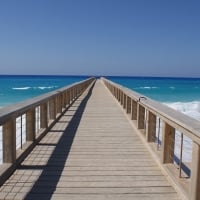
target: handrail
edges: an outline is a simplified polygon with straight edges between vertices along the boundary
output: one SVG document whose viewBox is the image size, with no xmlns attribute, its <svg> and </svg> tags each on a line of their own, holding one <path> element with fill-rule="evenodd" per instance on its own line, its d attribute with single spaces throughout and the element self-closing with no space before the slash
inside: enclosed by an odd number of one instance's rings
<svg viewBox="0 0 200 200">
<path fill-rule="evenodd" d="M 94 77 L 87 79 L 56 90 L 33 98 L 16 104 L 1 108 L 0 111 L 0 132 L 2 135 L 2 145 L 3 149 L 1 153 L 2 153 L 2 164 L 0 164 L 0 185 L 3 184 L 16 167 L 28 154 L 33 148 L 36 144 L 48 131 L 56 122 L 59 118 L 66 110 L 87 88 L 92 86 L 95 81 Z M 20 147 L 16 144 L 19 138 L 21 142 Z"/>
<path fill-rule="evenodd" d="M 104 83 L 114 96 L 121 104 L 128 114 L 130 114 L 132 120 L 135 121 L 136 127 L 146 141 L 150 148 L 157 157 L 161 166 L 165 171 L 171 178 L 170 178 L 181 192 L 186 199 L 196 200 L 198 199 L 200 200 L 200 157 L 200 122 L 192 118 L 165 105 L 120 85 L 104 78 L 102 78 Z M 189 137 L 192 141 L 192 163 L 183 163 L 182 158 L 183 150 L 183 135 Z M 178 130 L 181 134 L 180 145 L 180 155 L 178 159 L 178 164 L 175 160 L 175 156 L 176 136 Z M 182 166 L 186 166 L 191 173 L 186 174 Z M 158 141 L 160 136 L 155 134 L 161 134 L 162 141 Z M 162 130 L 160 131 L 160 120 L 162 123 Z M 155 146 L 159 146 L 161 142 L 161 148 L 155 148 Z M 160 133 L 157 133 L 159 128 Z"/>
</svg>

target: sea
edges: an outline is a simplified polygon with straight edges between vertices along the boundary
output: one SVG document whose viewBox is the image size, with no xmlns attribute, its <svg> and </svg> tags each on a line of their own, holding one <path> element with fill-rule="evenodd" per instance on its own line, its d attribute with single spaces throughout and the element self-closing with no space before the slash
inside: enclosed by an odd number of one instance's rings
<svg viewBox="0 0 200 200">
<path fill-rule="evenodd" d="M 49 76 L 23 75 L 0 75 L 0 108 L 3 107 L 23 101 L 31 98 L 60 88 L 85 79 L 89 77 L 87 76 Z"/>
<path fill-rule="evenodd" d="M 187 115 L 200 121 L 200 78 L 185 78 L 163 77 L 133 77 L 107 76 L 108 79 L 124 86 L 138 92 L 147 97 L 151 98 L 164 104 Z M 18 76 L 2 75 L 0 77 L 0 108 L 26 100 L 31 98 L 51 91 L 56 90 L 62 87 L 85 79 L 90 76 L 26 76 L 22 75 Z M 191 140 L 184 135 L 184 160 L 188 162 L 191 161 L 191 155 L 192 149 Z M 177 147 L 175 151 L 178 157 L 180 149 L 178 146 L 180 146 L 180 133 L 176 133 L 176 141 Z M 0 142 L 0 163 L 1 159 L 2 146 Z M 0 140 L 1 142 L 2 137 L 0 133 Z"/>
</svg>

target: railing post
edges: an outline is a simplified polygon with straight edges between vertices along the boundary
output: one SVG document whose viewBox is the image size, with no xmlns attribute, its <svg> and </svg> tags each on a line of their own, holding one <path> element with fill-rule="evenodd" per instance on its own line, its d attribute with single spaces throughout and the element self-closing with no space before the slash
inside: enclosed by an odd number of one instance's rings
<svg viewBox="0 0 200 200">
<path fill-rule="evenodd" d="M 123 108 L 126 109 L 127 105 L 127 97 L 125 93 L 124 92 L 123 100 L 124 98 L 123 103 Z"/>
<path fill-rule="evenodd" d="M 121 91 L 121 104 L 123 107 L 124 95 L 124 94 L 122 90 Z"/>
<path fill-rule="evenodd" d="M 138 103 L 137 106 L 137 112 L 138 110 L 137 115 L 137 128 L 140 129 L 144 129 L 144 125 L 145 115 L 145 108 Z"/>
<path fill-rule="evenodd" d="M 117 89 L 117 100 L 120 101 L 120 94 L 119 96 L 120 92 L 118 88 Z"/>
<path fill-rule="evenodd" d="M 57 106 L 56 113 L 59 114 L 57 113 L 62 113 L 62 98 L 60 93 L 59 93 L 56 98 L 56 108 Z"/>
<path fill-rule="evenodd" d="M 49 107 L 49 114 L 50 120 L 54 120 L 56 117 L 56 104 L 54 96 L 51 100 L 50 98 Z"/>
<path fill-rule="evenodd" d="M 137 102 L 135 100 L 131 100 L 131 119 L 133 120 L 137 120 Z"/>
<path fill-rule="evenodd" d="M 47 128 L 48 124 L 47 113 L 47 103 L 44 103 L 40 105 L 40 118 L 41 128 Z"/>
<path fill-rule="evenodd" d="M 73 101 L 75 98 L 75 87 L 73 87 L 72 91 L 73 89 Z"/>
<path fill-rule="evenodd" d="M 10 119 L 10 120 L 6 122 L 3 126 L 3 163 L 14 163 L 16 159 L 16 120 L 14 119 Z"/>
<path fill-rule="evenodd" d="M 119 103 L 121 103 L 121 90 L 119 88 Z"/>
<path fill-rule="evenodd" d="M 190 200 L 200 200 L 200 169 L 200 147 L 198 143 L 193 142 L 192 153 L 192 160 L 191 165 L 192 163 L 191 170 L 191 174 L 190 191 Z"/>
<path fill-rule="evenodd" d="M 34 129 L 36 129 L 35 126 L 36 119 L 35 114 L 35 108 L 31 109 L 26 113 L 26 140 L 29 141 L 34 141 L 35 139 L 36 130 Z"/>
<path fill-rule="evenodd" d="M 127 105 L 126 110 L 128 114 L 131 113 L 131 99 L 128 95 L 127 98 Z"/>
<path fill-rule="evenodd" d="M 147 114 L 147 125 L 146 134 L 146 138 L 147 142 L 153 142 L 155 141 L 156 133 L 156 114 L 155 116 L 152 112 L 148 111 Z"/>
<path fill-rule="evenodd" d="M 70 90 L 68 90 L 67 92 L 67 96 L 66 99 L 67 97 L 66 102 L 68 106 L 70 103 Z"/>
<path fill-rule="evenodd" d="M 174 152 L 175 136 L 175 128 L 171 127 L 170 125 L 165 122 L 163 122 L 163 126 L 162 131 L 163 135 L 161 136 L 163 137 L 162 140 L 162 163 L 173 163 L 174 157 Z"/>
<path fill-rule="evenodd" d="M 62 109 L 66 107 L 66 93 L 65 90 L 62 94 Z"/>
<path fill-rule="evenodd" d="M 70 104 L 72 102 L 73 98 L 73 88 L 70 88 Z"/>
</svg>

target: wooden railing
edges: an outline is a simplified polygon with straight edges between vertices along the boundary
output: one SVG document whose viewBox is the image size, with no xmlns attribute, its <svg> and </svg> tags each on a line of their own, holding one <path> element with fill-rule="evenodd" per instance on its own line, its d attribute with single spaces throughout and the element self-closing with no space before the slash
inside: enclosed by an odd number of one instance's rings
<svg viewBox="0 0 200 200">
<path fill-rule="evenodd" d="M 167 106 L 142 95 L 120 85 L 103 78 L 104 83 L 111 92 L 120 103 L 126 111 L 135 125 L 137 131 L 143 139 L 152 153 L 152 154 L 169 179 L 180 193 L 184 199 L 199 200 L 200 198 L 200 122 L 172 109 Z M 183 160 L 183 156 L 186 152 L 189 145 L 185 146 L 185 142 L 191 141 L 191 161 L 189 162 Z M 179 152 L 175 154 L 175 150 L 177 147 Z"/>
<path fill-rule="evenodd" d="M 1 154 L 2 160 L 0 166 L 0 185 L 4 182 L 16 167 L 25 157 L 32 150 L 35 145 L 48 131 L 56 122 L 59 118 L 76 98 L 80 96 L 95 80 L 95 78 L 92 78 L 79 82 L 45 94 L 23 102 L 0 109 L 0 133 L 2 138 L 1 145 Z"/>
</svg>

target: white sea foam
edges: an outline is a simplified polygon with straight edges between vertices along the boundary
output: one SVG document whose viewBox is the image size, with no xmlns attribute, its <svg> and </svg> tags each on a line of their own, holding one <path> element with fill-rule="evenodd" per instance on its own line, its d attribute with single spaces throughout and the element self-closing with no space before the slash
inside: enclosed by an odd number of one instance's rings
<svg viewBox="0 0 200 200">
<path fill-rule="evenodd" d="M 59 86 L 43 86 L 31 87 L 28 86 L 24 87 L 14 87 L 11 89 L 16 90 L 28 90 L 33 88 L 34 89 L 38 89 L 42 90 L 49 89 L 57 88 Z"/>
<path fill-rule="evenodd" d="M 15 90 L 27 90 L 31 88 L 32 87 L 15 87 L 11 89 Z"/>
<path fill-rule="evenodd" d="M 156 89 L 160 87 L 152 86 L 143 86 L 145 87 L 140 87 L 134 89 Z"/>
<path fill-rule="evenodd" d="M 34 89 L 42 89 L 40 90 L 50 89 L 57 88 L 57 86 L 37 86 L 39 87 L 34 87 Z"/>
<path fill-rule="evenodd" d="M 193 101 L 191 102 L 180 102 L 168 103 L 164 103 L 168 106 L 185 114 L 200 121 L 200 102 L 198 101 Z"/>
<path fill-rule="evenodd" d="M 41 90 L 42 90 L 55 88 L 57 86 L 48 86 L 50 87 L 38 86 L 40 87 L 36 87 Z"/>
<path fill-rule="evenodd" d="M 198 101 L 193 101 L 191 102 L 183 102 L 165 103 L 165 104 L 170 107 L 191 117 L 200 121 L 200 102 Z M 183 161 L 187 162 L 191 162 L 192 156 L 192 140 L 186 136 L 184 134 L 183 143 Z M 175 154 L 178 158 L 179 157 L 180 151 L 180 140 L 181 136 L 180 132 L 177 131 L 176 133 L 176 137 L 175 142 L 176 143 L 175 148 Z"/>
</svg>

